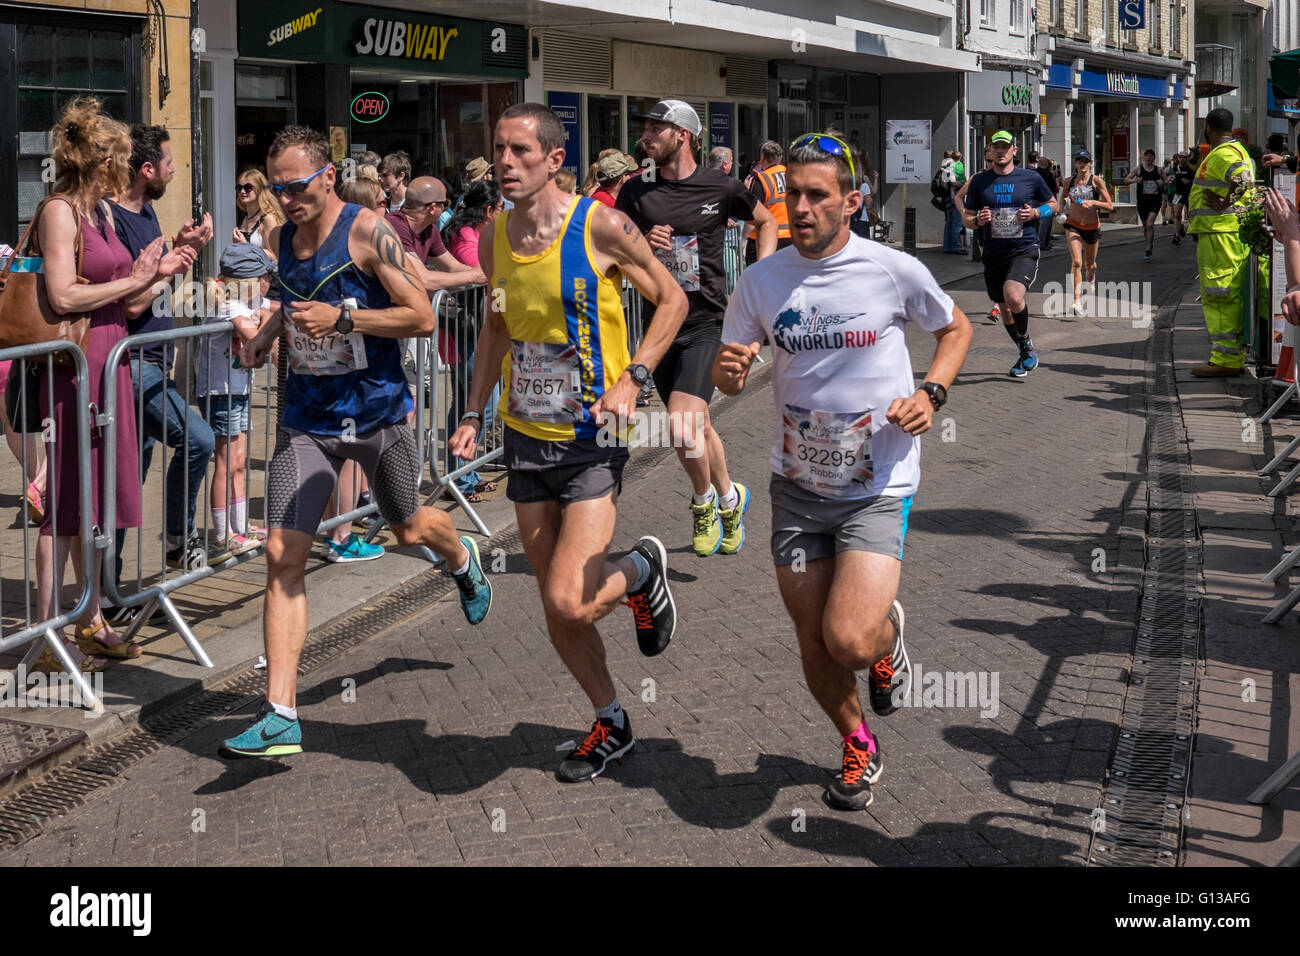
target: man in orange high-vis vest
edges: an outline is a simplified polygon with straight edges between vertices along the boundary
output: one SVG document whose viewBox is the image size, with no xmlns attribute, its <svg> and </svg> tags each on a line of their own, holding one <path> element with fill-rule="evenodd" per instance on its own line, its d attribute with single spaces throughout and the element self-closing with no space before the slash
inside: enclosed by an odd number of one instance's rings
<svg viewBox="0 0 1300 956">
<path fill-rule="evenodd" d="M 746 185 L 752 195 L 772 213 L 778 224 L 777 249 L 791 245 L 786 199 L 784 152 L 781 146 L 773 141 L 766 141 L 760 148 L 759 159 Z M 746 265 L 752 265 L 757 259 L 757 246 L 754 240 L 754 226 L 748 226 L 746 232 Z"/>
</svg>

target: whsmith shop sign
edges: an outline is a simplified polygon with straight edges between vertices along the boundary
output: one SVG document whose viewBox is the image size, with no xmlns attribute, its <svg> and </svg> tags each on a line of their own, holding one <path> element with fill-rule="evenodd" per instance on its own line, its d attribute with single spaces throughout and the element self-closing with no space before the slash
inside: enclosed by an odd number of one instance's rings
<svg viewBox="0 0 1300 956">
<path fill-rule="evenodd" d="M 1036 116 L 1039 112 L 1038 78 L 1031 80 L 1026 71 L 1003 71 L 984 72 L 967 75 L 967 110 L 974 112 L 1020 114 Z"/>
<path fill-rule="evenodd" d="M 1154 77 L 1116 69 L 1094 70 L 1085 69 L 1080 73 L 1078 89 L 1082 92 L 1108 97 L 1164 101 L 1169 90 L 1167 77 Z M 1050 67 L 1047 85 L 1050 90 L 1071 90 L 1073 68 L 1070 63 L 1055 63 Z M 1183 82 L 1174 82 L 1171 101 L 1181 102 L 1186 94 Z"/>
<path fill-rule="evenodd" d="M 387 67 L 405 71 L 522 78 L 527 76 L 527 32 L 521 26 L 442 17 L 392 8 L 315 0 L 239 0 L 239 48 L 241 56 L 342 64 L 360 67 Z"/>
</svg>

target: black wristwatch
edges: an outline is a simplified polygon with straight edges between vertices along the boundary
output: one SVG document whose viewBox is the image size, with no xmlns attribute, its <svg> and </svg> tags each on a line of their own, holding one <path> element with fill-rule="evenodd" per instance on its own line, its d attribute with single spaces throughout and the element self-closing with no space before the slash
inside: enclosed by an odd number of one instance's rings
<svg viewBox="0 0 1300 956">
<path fill-rule="evenodd" d="M 633 381 L 638 385 L 643 386 L 649 381 L 651 376 L 647 367 L 640 364 L 631 364 L 626 368 Z"/>
<path fill-rule="evenodd" d="M 341 309 L 339 318 L 336 321 L 334 328 L 336 332 L 346 335 L 353 332 L 354 326 L 350 310 L 345 304 Z"/>
<path fill-rule="evenodd" d="M 925 391 L 929 397 L 936 411 L 942 407 L 946 402 L 947 398 L 947 389 L 940 384 L 928 381 L 922 383 L 921 389 Z"/>
</svg>

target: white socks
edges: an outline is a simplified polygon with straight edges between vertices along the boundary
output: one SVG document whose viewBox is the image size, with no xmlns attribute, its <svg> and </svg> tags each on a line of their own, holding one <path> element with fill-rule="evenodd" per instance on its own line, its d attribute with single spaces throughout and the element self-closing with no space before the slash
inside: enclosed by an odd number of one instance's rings
<svg viewBox="0 0 1300 956">
<path fill-rule="evenodd" d="M 277 715 L 288 720 L 297 720 L 297 713 L 296 708 L 285 707 L 268 700 L 268 703 Z"/>
<path fill-rule="evenodd" d="M 739 502 L 739 494 L 733 482 L 727 493 L 719 496 L 719 509 L 729 511 L 735 508 Z"/>
</svg>

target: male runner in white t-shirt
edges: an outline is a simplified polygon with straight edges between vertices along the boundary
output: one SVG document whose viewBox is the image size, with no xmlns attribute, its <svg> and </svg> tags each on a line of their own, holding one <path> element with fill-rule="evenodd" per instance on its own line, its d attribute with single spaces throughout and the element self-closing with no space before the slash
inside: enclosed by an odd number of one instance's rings
<svg viewBox="0 0 1300 956">
<path fill-rule="evenodd" d="M 920 434 L 927 431 L 966 355 L 972 335 L 969 322 L 918 259 L 851 234 L 848 222 L 861 201 L 844 145 L 828 135 L 811 135 L 793 143 L 787 163 L 787 203 L 793 244 L 745 271 L 727 310 L 712 380 L 725 394 L 738 395 L 765 335 L 772 341 L 775 439 L 772 451 L 772 547 L 781 595 L 795 624 L 808 686 L 843 738 L 842 774 L 828 788 L 824 799 L 835 809 L 860 810 L 872 803 L 871 786 L 883 772 L 879 748 L 863 717 L 855 672 L 870 668 L 871 708 L 881 716 L 892 713 L 910 690 L 910 666 L 903 640 L 904 614 L 896 599 L 909 508 L 920 478 Z M 906 319 L 935 334 L 938 346 L 923 385 L 917 389 L 903 331 Z"/>
</svg>

